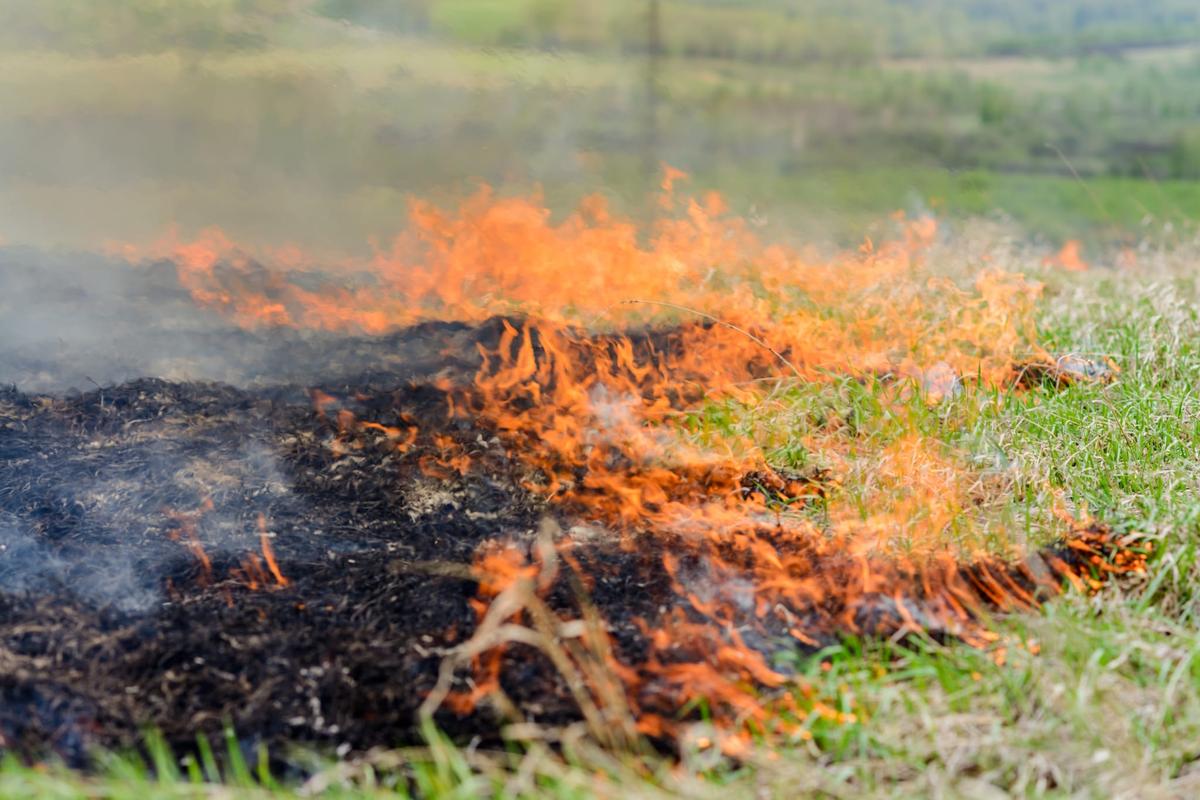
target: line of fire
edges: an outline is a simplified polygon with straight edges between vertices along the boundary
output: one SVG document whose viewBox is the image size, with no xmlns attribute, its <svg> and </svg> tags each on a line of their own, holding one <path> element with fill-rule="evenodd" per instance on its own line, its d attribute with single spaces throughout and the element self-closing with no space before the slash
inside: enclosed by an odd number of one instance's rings
<svg viewBox="0 0 1200 800">
<path fill-rule="evenodd" d="M 887 235 L 849 252 L 822 254 L 764 240 L 753 223 L 730 213 L 718 195 L 685 196 L 680 172 L 666 167 L 653 224 L 639 225 L 591 197 L 565 217 L 550 214 L 539 199 L 482 191 L 455 208 L 414 201 L 404 233 L 365 261 L 342 261 L 240 245 L 220 232 L 112 248 L 104 263 L 136 284 L 135 338 L 169 348 L 180 325 L 228 364 L 228 380 L 188 380 L 209 362 L 193 348 L 159 371 L 76 391 L 0 391 L 0 748 L 84 762 L 94 749 L 130 746 L 150 727 L 181 749 L 228 726 L 249 743 L 318 745 L 342 753 L 418 741 L 430 723 L 457 740 L 498 744 L 516 731 L 573 730 L 614 747 L 676 751 L 702 723 L 705 744 L 735 758 L 759 741 L 802 741 L 815 717 L 836 725 L 856 718 L 852 699 L 823 696 L 796 667 L 846 637 L 962 641 L 1003 661 L 1008 642 L 993 622 L 1144 569 L 1150 544 L 1088 515 L 1055 508 L 1045 537 L 998 536 L 990 510 L 1011 486 L 903 417 L 913 407 L 932 410 L 1119 378 L 1115 363 L 1044 350 L 1034 324 L 1042 287 L 1023 275 L 986 265 L 964 282 L 930 266 L 939 226 L 929 217 L 890 219 Z M 804 391 L 829 400 L 793 426 L 718 425 L 721 408 L 773 408 Z M 863 435 L 849 397 L 859 391 L 901 422 L 885 441 Z"/>
</svg>

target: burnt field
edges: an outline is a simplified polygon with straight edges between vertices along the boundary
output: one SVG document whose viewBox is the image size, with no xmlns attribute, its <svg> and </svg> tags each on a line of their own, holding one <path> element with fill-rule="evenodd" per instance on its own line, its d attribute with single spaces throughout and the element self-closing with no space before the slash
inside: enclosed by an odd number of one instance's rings
<svg viewBox="0 0 1200 800">
<path fill-rule="evenodd" d="M 1200 797 L 1200 228 L 1200 43 L 1200 12 L 1181 0 L 998 3 L 993 0 L 731 2 L 716 0 L 127 0 L 0 0 L 0 710 L 0 798 L 451 798 Z"/>
<path fill-rule="evenodd" d="M 687 365 L 686 349 L 721 335 L 711 324 L 645 330 L 616 337 L 498 316 L 481 323 L 426 323 L 375 337 L 251 332 L 212 325 L 206 339 L 252 386 L 142 378 L 84 392 L 3 390 L 0 403 L 0 747 L 32 756 L 54 754 L 82 764 L 94 749 L 133 745 L 148 727 L 182 750 L 229 723 L 248 746 L 306 744 L 342 753 L 418 741 L 422 705 L 455 738 L 498 742 L 502 722 L 623 724 L 669 747 L 703 696 L 715 721 L 735 731 L 748 722 L 768 731 L 788 718 L 771 703 L 787 696 L 788 670 L 772 663 L 780 652 L 811 652 L 847 633 L 889 636 L 910 631 L 982 643 L 989 613 L 1033 607 L 1065 586 L 1096 587 L 1109 572 L 1135 570 L 1144 558 L 1100 525 L 1079 528 L 1059 544 L 1015 559 L 940 557 L 912 563 L 849 552 L 829 533 L 796 523 L 788 514 L 825 496 L 827 476 L 717 459 L 661 465 L 663 453 L 601 435 L 581 451 L 546 445 L 555 427 L 533 412 L 548 406 L 551 420 L 578 415 L 555 388 L 584 380 L 592 399 L 616 386 L 660 409 L 657 426 L 704 395 L 693 383 L 658 384 L 668 365 Z M 123 321 L 124 341 L 153 341 L 156 330 L 143 318 Z M 188 306 L 164 277 L 157 309 Z M 636 488 L 636 515 L 609 500 Z M 589 419 L 589 430 L 619 430 L 624 421 Z"/>
</svg>

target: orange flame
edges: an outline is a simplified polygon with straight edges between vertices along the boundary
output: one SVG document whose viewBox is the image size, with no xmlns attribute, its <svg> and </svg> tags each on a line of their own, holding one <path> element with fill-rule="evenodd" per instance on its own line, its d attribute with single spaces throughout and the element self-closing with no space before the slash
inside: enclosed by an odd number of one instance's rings
<svg viewBox="0 0 1200 800">
<path fill-rule="evenodd" d="M 127 258 L 171 257 L 182 281 L 199 304 L 221 311 L 247 327 L 292 326 L 379 334 L 424 319 L 480 320 L 493 315 L 519 312 L 546 322 L 627 325 L 679 317 L 681 307 L 708 314 L 745 330 L 759 333 L 806 378 L 817 379 L 829 369 L 856 374 L 891 372 L 918 378 L 921 369 L 942 361 L 961 375 L 982 375 L 997 382 L 1005 377 L 1015 346 L 1028 334 L 1029 310 L 1041 287 L 1016 275 L 987 270 L 968 288 L 942 281 L 930 288 L 919 256 L 935 239 L 937 224 L 930 218 L 899 222 L 901 237 L 827 263 L 815 262 L 788 248 L 760 241 L 745 221 L 727 214 L 719 198 L 681 201 L 682 213 L 659 221 L 645 245 L 635 224 L 612 215 L 602 197 L 587 198 L 576 212 L 556 222 L 536 198 L 498 198 L 485 187 L 453 213 L 414 200 L 408 230 L 351 275 L 308 275 L 303 282 L 294 279 L 304 260 L 294 257 L 283 267 L 277 255 L 243 249 L 215 230 L 187 243 L 173 236 L 150 248 L 121 248 Z M 671 171 L 667 186 L 681 176 Z"/>
<path fill-rule="evenodd" d="M 729 215 L 719 197 L 677 201 L 672 189 L 684 174 L 668 169 L 663 180 L 663 218 L 645 235 L 595 196 L 559 222 L 534 198 L 500 198 L 484 188 L 454 213 L 414 201 L 408 231 L 351 274 L 294 276 L 301 259 L 280 265 L 211 231 L 195 242 L 164 245 L 194 299 L 247 327 L 290 326 L 379 334 L 423 319 L 477 320 L 511 314 L 495 347 L 480 347 L 481 365 L 470 387 L 445 387 L 449 414 L 490 431 L 524 467 L 526 486 L 564 516 L 585 520 L 612 534 L 603 545 L 633 549 L 653 543 L 679 602 L 645 630 L 649 651 L 636 666 L 612 661 L 644 733 L 674 736 L 678 709 L 703 700 L 731 736 L 724 747 L 744 747 L 751 732 L 799 735 L 803 713 L 778 714 L 776 705 L 799 702 L 787 693 L 764 701 L 759 694 L 791 683 L 746 636 L 778 635 L 815 648 L 836 631 L 938 631 L 983 645 L 991 640 L 979 619 L 983 610 L 1031 608 L 1066 579 L 1087 588 L 1108 570 L 1138 570 L 1144 561 L 1104 562 L 1108 539 L 1082 531 L 1072 541 L 1077 555 L 1048 554 L 1041 562 L 1005 562 L 988 555 L 953 525 L 974 505 L 975 474 L 939 442 L 913 433 L 877 447 L 871 469 L 856 476 L 854 501 L 834 495 L 822 522 L 778 508 L 824 492 L 775 474 L 752 436 L 731 433 L 702 440 L 678 424 L 705 402 L 722 397 L 763 403 L 765 381 L 829 382 L 835 375 L 883 382 L 879 403 L 899 410 L 914 386 L 936 403 L 975 380 L 993 388 L 1008 385 L 1020 351 L 1039 353 L 1032 316 L 1041 286 L 1019 275 L 989 268 L 967 283 L 934 275 L 924 262 L 938 232 L 933 219 L 896 220 L 897 236 L 823 262 L 759 239 L 744 220 Z M 383 434 L 434 478 L 453 478 L 478 467 L 455 437 L 359 420 L 330 395 L 312 393 L 316 414 L 337 413 L 336 453 L 359 447 L 358 437 Z M 476 561 L 480 618 L 507 588 L 539 576 L 519 551 L 485 548 Z M 804 439 L 845 481 L 864 443 L 845 433 L 852 423 L 832 412 L 826 426 Z M 451 708 L 464 713 L 498 688 L 499 646 L 475 657 L 475 690 L 450 697 Z M 565 562 L 578 568 L 588 544 L 566 537 L 556 544 Z M 278 585 L 286 585 L 263 534 L 261 552 Z M 846 717 L 811 697 L 805 711 Z M 751 475 L 767 476 L 748 489 Z"/>
<path fill-rule="evenodd" d="M 211 498 L 206 498 L 194 512 L 184 512 L 168 509 L 164 513 L 175 525 L 166 532 L 170 539 L 182 542 L 200 565 L 201 572 L 198 583 L 202 586 L 212 585 L 214 568 L 213 562 L 202 542 L 200 534 L 200 524 L 204 517 L 215 508 Z M 253 591 L 269 584 L 272 577 L 277 588 L 285 588 L 291 583 L 283 574 L 272 548 L 265 515 L 259 513 L 257 522 L 262 559 L 255 553 L 249 553 L 242 560 L 240 566 L 230 570 L 230 575 Z M 232 598 L 227 593 L 227 599 L 232 603 Z"/>
<path fill-rule="evenodd" d="M 1081 242 L 1072 239 L 1065 242 L 1059 251 L 1054 255 L 1045 259 L 1046 265 L 1056 266 L 1068 271 L 1077 272 L 1087 271 L 1090 267 L 1089 263 L 1082 258 L 1081 251 Z"/>
<path fill-rule="evenodd" d="M 264 514 L 259 514 L 258 523 L 261 549 L 268 568 L 277 585 L 282 588 L 288 586 L 290 582 L 282 573 L 275 558 L 270 542 L 270 535 L 267 530 L 266 520 Z"/>
<path fill-rule="evenodd" d="M 201 567 L 201 575 L 199 581 L 201 585 L 209 585 L 212 581 L 213 567 L 212 562 L 201 541 L 198 530 L 199 523 L 205 514 L 214 508 L 211 498 L 206 498 L 195 512 L 183 512 L 167 509 L 166 516 L 176 525 L 167 532 L 168 537 L 175 541 L 182 541 Z"/>
</svg>

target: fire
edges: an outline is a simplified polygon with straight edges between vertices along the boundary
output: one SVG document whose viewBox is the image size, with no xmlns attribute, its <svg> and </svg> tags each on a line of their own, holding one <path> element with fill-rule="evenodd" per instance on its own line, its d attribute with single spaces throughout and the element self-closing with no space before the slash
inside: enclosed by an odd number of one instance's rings
<svg viewBox="0 0 1200 800">
<path fill-rule="evenodd" d="M 1067 271 L 1078 272 L 1087 271 L 1090 267 L 1089 263 L 1081 256 L 1082 244 L 1077 240 L 1067 240 L 1055 255 L 1048 257 L 1045 261 L 1046 265 L 1057 266 Z"/>
<path fill-rule="evenodd" d="M 1041 287 L 1018 275 L 986 270 L 971 288 L 936 280 L 922 270 L 921 254 L 933 243 L 938 229 L 933 219 L 899 220 L 897 238 L 830 261 L 816 260 L 787 247 L 761 241 L 746 221 L 728 214 L 719 196 L 684 201 L 666 192 L 661 201 L 672 213 L 656 224 L 647 242 L 636 224 L 612 214 L 601 196 L 584 199 L 578 210 L 557 222 L 537 198 L 503 198 L 484 188 L 453 213 L 414 200 L 408 228 L 369 262 L 323 275 L 299 256 L 247 250 L 216 230 L 184 243 L 174 234 L 150 248 L 122 247 L 117 251 L 134 260 L 164 256 L 175 261 L 181 282 L 199 303 L 228 315 L 246 327 L 287 326 L 375 334 L 427 319 L 478 321 L 497 314 L 518 314 L 544 322 L 613 329 L 689 317 L 693 311 L 751 333 L 788 357 L 789 371 L 817 380 L 827 371 L 919 377 L 920 369 L 943 361 L 958 374 L 1003 381 L 1018 344 L 1031 345 L 1029 313 Z M 753 348 L 746 336 L 724 338 L 732 362 Z M 745 369 L 719 361 L 710 386 L 723 377 L 744 378 Z M 681 175 L 672 171 L 667 188 Z"/>
<path fill-rule="evenodd" d="M 271 534 L 268 532 L 265 515 L 259 514 L 258 519 L 260 546 L 264 559 L 276 585 L 282 588 L 289 586 L 289 580 L 283 575 L 277 562 L 270 541 Z"/>
<path fill-rule="evenodd" d="M 291 583 L 284 575 L 278 563 L 271 545 L 271 534 L 268 530 L 266 516 L 260 513 L 257 518 L 258 540 L 261 553 L 249 552 L 242 559 L 240 565 L 229 570 L 229 577 L 253 591 L 266 587 L 287 588 Z M 195 559 L 201 570 L 197 580 L 201 586 L 213 585 L 214 563 L 202 540 L 201 527 L 205 516 L 213 511 L 214 505 L 211 498 L 205 498 L 198 508 L 187 513 L 167 508 L 165 514 L 173 525 L 167 532 L 168 537 L 183 544 Z"/>
<path fill-rule="evenodd" d="M 181 512 L 168 509 L 165 515 L 175 524 L 168 532 L 168 537 L 183 544 L 195 558 L 201 569 L 199 580 L 202 586 L 212 582 L 213 568 L 212 561 L 202 543 L 198 531 L 199 524 L 204 515 L 213 509 L 212 499 L 206 498 L 199 508 L 192 512 Z"/>
<path fill-rule="evenodd" d="M 930 271 L 925 256 L 938 237 L 934 219 L 895 219 L 895 237 L 825 261 L 759 238 L 747 222 L 729 214 L 719 196 L 681 200 L 673 192 L 683 173 L 667 170 L 660 202 L 664 217 L 646 234 L 593 197 L 559 221 L 535 198 L 503 198 L 484 188 L 454 212 L 414 201 L 408 229 L 368 263 L 325 276 L 293 255 L 285 262 L 238 247 L 218 232 L 129 254 L 170 256 L 194 299 L 247 327 L 290 326 L 377 335 L 425 319 L 477 321 L 505 315 L 497 346 L 482 348 L 472 385 L 444 386 L 448 415 L 490 431 L 523 469 L 525 485 L 555 518 L 583 521 L 608 533 L 601 545 L 660 557 L 676 601 L 656 620 L 643 620 L 647 649 L 636 662 L 625 661 L 581 600 L 577 617 L 552 615 L 542 597 L 567 573 L 586 591 L 597 543 L 560 532 L 534 560 L 519 547 L 483 549 L 476 563 L 480 632 L 468 649 L 475 689 L 439 695 L 460 713 L 500 693 L 501 652 L 512 640 L 539 647 L 560 669 L 583 675 L 573 689 L 585 715 L 618 705 L 632 715 L 641 734 L 678 736 L 680 710 L 704 702 L 731 752 L 745 746 L 752 734 L 803 735 L 806 715 L 851 719 L 825 700 L 785 691 L 796 682 L 769 659 L 782 644 L 818 648 L 842 632 L 902 633 L 927 630 L 986 646 L 991 640 L 982 618 L 988 611 L 1032 608 L 1067 581 L 1088 590 L 1110 573 L 1141 569 L 1145 558 L 1097 527 L 1080 527 L 1062 551 L 991 553 L 969 528 L 979 477 L 953 450 L 913 430 L 880 443 L 857 440 L 836 412 L 801 443 L 831 467 L 825 477 L 803 480 L 775 471 L 751 434 L 696 436 L 686 422 L 714 399 L 763 404 L 778 386 L 850 379 L 880 385 L 876 401 L 899 416 L 914 391 L 936 404 L 978 385 L 1000 390 L 1013 385 L 1015 364 L 1054 362 L 1038 345 L 1033 315 L 1041 287 L 1022 275 L 988 269 L 965 282 Z M 351 451 L 363 436 L 382 437 L 438 480 L 464 475 L 480 466 L 453 436 L 358 419 L 329 394 L 313 392 L 314 413 L 336 419 L 335 455 Z M 262 559 L 242 568 L 258 582 L 287 586 L 260 520 Z M 1062 266 L 1080 263 L 1077 250 L 1063 250 Z M 816 498 L 825 505 L 823 517 L 803 512 Z M 618 698 L 601 674 L 620 680 Z"/>
</svg>

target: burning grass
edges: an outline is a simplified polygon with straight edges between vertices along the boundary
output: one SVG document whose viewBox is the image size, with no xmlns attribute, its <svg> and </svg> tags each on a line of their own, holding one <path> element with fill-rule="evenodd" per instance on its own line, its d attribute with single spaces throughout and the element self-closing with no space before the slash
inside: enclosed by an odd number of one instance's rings
<svg viewBox="0 0 1200 800">
<path fill-rule="evenodd" d="M 1003 664 L 1014 644 L 996 634 L 995 613 L 1033 609 L 1066 586 L 1093 592 L 1111 575 L 1141 572 L 1149 546 L 1043 502 L 1019 528 L 1009 515 L 1018 490 L 1050 499 L 1050 484 L 973 460 L 967 440 L 996 409 L 1031 391 L 1020 383 L 1097 383 L 1113 372 L 1093 361 L 1052 359 L 1039 344 L 1033 323 L 1039 284 L 994 268 L 960 281 L 926 267 L 937 229 L 930 220 L 897 220 L 896 238 L 830 262 L 758 241 L 746 222 L 726 216 L 718 200 L 677 202 L 667 178 L 662 221 L 648 239 L 595 203 L 556 223 L 531 201 L 477 197 L 455 214 L 417 205 L 412 232 L 350 277 L 316 273 L 292 256 L 256 261 L 219 238 L 169 247 L 180 282 L 196 300 L 249 331 L 317 328 L 340 333 L 365 364 L 404 364 L 420 355 L 421 377 L 379 369 L 313 385 L 254 390 L 142 381 L 69 399 L 11 393 L 5 398 L 4 508 L 38 568 L 25 595 L 6 598 L 7 640 L 18 668 L 4 686 L 10 715 L 0 730 L 13 745 L 81 755 L 91 744 L 123 743 L 148 722 L 177 744 L 228 719 L 263 742 L 315 742 L 357 750 L 415 735 L 423 715 L 461 736 L 540 730 L 582 719 L 594 740 L 636 751 L 645 737 L 664 745 L 748 756 L 755 741 L 810 742 L 820 726 L 857 726 L 861 712 L 851 696 L 803 678 L 792 653 L 816 653 L 852 635 L 967 641 Z M 122 603 L 106 594 L 101 554 L 138 564 L 139 581 L 119 586 Z M 47 680 L 37 670 L 57 659 L 65 679 Z"/>
</svg>

